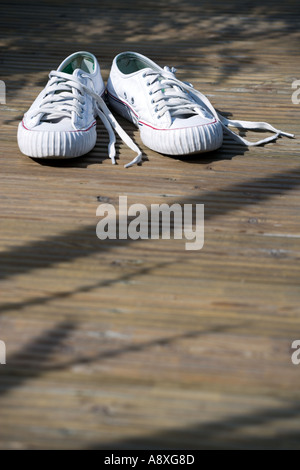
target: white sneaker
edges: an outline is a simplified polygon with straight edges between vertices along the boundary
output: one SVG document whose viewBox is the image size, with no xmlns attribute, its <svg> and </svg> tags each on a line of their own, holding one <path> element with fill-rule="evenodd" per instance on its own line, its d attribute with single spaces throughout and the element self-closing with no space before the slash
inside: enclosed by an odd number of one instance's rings
<svg viewBox="0 0 300 470">
<path fill-rule="evenodd" d="M 81 156 L 92 150 L 95 145 L 97 137 L 95 116 L 99 116 L 109 133 L 110 138 L 109 145 L 109 156 L 115 164 L 115 136 L 113 129 L 117 132 L 127 145 L 138 154 L 131 164 L 141 161 L 142 153 L 119 125 L 105 104 L 102 97 L 105 91 L 105 86 L 101 76 L 100 67 L 97 60 L 93 54 L 81 51 L 73 54 L 64 60 L 57 70 L 50 72 L 49 80 L 45 88 L 38 96 L 24 117 L 18 128 L 18 143 L 20 149 L 25 155 L 36 158 L 69 158 Z"/>
<path fill-rule="evenodd" d="M 263 144 L 275 139 L 280 135 L 294 136 L 276 129 L 269 124 L 260 122 L 236 121 L 229 120 L 218 114 L 207 98 L 190 84 L 179 81 L 175 75 L 176 69 L 167 67 L 162 68 L 146 57 L 140 54 L 132 52 L 124 52 L 114 58 L 107 87 L 107 92 L 110 105 L 116 111 L 139 127 L 142 141 L 148 147 L 160 153 L 171 155 L 184 155 L 211 151 L 221 147 L 223 140 L 223 129 L 237 141 L 248 146 Z M 254 143 L 250 142 L 230 130 L 226 126 L 231 126 L 244 129 L 261 129 L 274 132 L 276 135 L 267 138 Z"/>
</svg>

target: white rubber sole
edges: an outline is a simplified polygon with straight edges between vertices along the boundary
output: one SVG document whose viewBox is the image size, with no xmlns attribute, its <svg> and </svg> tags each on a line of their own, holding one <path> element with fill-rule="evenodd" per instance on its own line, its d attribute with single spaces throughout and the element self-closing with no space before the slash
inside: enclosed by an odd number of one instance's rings
<svg viewBox="0 0 300 470">
<path fill-rule="evenodd" d="M 108 93 L 108 97 L 109 105 L 119 114 L 132 122 L 139 128 L 142 140 L 144 145 L 157 152 L 168 155 L 188 155 L 198 153 L 203 153 L 215 150 L 221 147 L 223 140 L 223 129 L 221 123 L 216 120 L 206 124 L 198 126 L 176 129 L 158 129 L 144 122 L 138 121 L 138 118 L 128 104 L 112 94 Z"/>
<path fill-rule="evenodd" d="M 97 138 L 96 125 L 96 120 L 87 130 L 65 132 L 61 131 L 51 132 L 30 130 L 25 127 L 23 121 L 19 123 L 18 130 L 18 144 L 22 153 L 33 158 L 57 159 L 72 158 L 84 155 L 92 150 L 96 143 Z"/>
</svg>

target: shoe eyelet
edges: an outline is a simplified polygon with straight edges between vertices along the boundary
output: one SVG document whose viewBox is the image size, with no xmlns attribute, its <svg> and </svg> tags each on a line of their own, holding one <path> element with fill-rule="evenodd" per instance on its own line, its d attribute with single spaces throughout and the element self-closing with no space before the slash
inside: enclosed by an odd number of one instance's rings
<svg viewBox="0 0 300 470">
<path fill-rule="evenodd" d="M 153 94 L 152 91 L 149 91 L 149 95 L 151 96 Z"/>
<path fill-rule="evenodd" d="M 151 101 L 151 104 L 154 104 L 155 102 L 153 98 Z"/>
<path fill-rule="evenodd" d="M 133 97 L 131 98 L 131 102 L 133 105 L 135 101 Z"/>
<path fill-rule="evenodd" d="M 141 76 L 144 78 L 146 78 L 146 73 L 145 73 Z"/>
<path fill-rule="evenodd" d="M 127 95 L 125 91 L 124 94 L 124 98 L 127 99 Z"/>
<path fill-rule="evenodd" d="M 150 85 L 150 83 L 148 81 L 147 84 L 148 88 Z"/>
</svg>

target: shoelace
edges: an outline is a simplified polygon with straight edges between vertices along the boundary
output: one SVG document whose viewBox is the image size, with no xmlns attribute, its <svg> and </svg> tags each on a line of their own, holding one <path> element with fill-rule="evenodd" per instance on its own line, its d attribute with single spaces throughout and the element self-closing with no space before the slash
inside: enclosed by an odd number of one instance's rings
<svg viewBox="0 0 300 470">
<path fill-rule="evenodd" d="M 150 71 L 145 72 L 143 76 L 148 78 L 148 86 L 151 86 L 150 94 L 153 95 L 152 104 L 155 105 L 155 112 L 159 113 L 157 118 L 161 118 L 166 112 L 170 112 L 171 117 L 188 114 L 199 114 L 208 117 L 207 110 L 211 112 L 217 121 L 221 122 L 224 130 L 238 143 L 248 146 L 255 146 L 267 143 L 275 140 L 281 135 L 293 138 L 294 134 L 284 132 L 265 122 L 257 122 L 237 120 L 230 120 L 226 118 L 218 113 L 205 95 L 194 89 L 191 84 L 179 81 L 176 77 L 176 68 L 164 67 L 164 72 Z M 251 142 L 232 131 L 228 126 L 246 130 L 263 130 L 272 132 L 276 134 L 255 142 Z M 200 99 L 204 105 L 203 107 L 193 99 L 193 94 Z"/>
<path fill-rule="evenodd" d="M 237 142 L 247 146 L 254 146 L 264 144 L 275 140 L 281 135 L 293 138 L 294 135 L 277 129 L 268 123 L 236 120 L 229 120 L 218 113 L 205 95 L 194 89 L 191 84 L 179 81 L 175 75 L 177 69 L 165 67 L 164 72 L 148 71 L 143 76 L 149 78 L 149 87 L 151 84 L 152 103 L 156 106 L 155 110 L 159 113 L 158 118 L 162 117 L 168 110 L 173 118 L 183 115 L 198 114 L 208 117 L 207 111 L 211 112 L 216 119 L 220 121 L 225 131 Z M 84 92 L 88 94 L 95 100 L 97 113 L 108 132 L 109 136 L 108 152 L 113 164 L 117 163 L 115 146 L 116 140 L 115 131 L 125 144 L 138 154 L 130 163 L 126 164 L 125 169 L 142 161 L 142 153 L 139 148 L 122 128 L 107 107 L 103 99 L 88 87 L 83 84 L 75 77 L 62 72 L 52 71 L 49 75 L 50 81 L 45 90 L 45 94 L 38 109 L 31 113 L 31 118 L 37 118 L 35 124 L 44 121 L 57 119 L 65 116 L 71 118 L 74 112 L 80 117 L 85 103 Z M 273 132 L 275 135 L 252 143 L 231 130 L 227 126 L 248 130 L 264 130 Z M 192 99 L 193 94 L 201 100 L 204 107 Z M 82 73 L 83 77 L 90 77 Z"/>
<path fill-rule="evenodd" d="M 175 76 L 176 70 L 173 66 L 172 68 L 166 67 L 164 68 L 165 74 L 154 71 L 148 71 L 143 74 L 143 78 L 147 78 L 147 86 L 151 87 L 149 93 L 152 97 L 151 102 L 155 107 L 154 111 L 158 113 L 156 118 L 160 119 L 166 112 L 170 112 L 171 118 L 198 114 L 203 115 L 207 115 L 206 110 L 194 101 L 191 101 L 191 98 L 187 91 L 185 91 L 181 85 L 181 82 L 177 81 Z"/>
<path fill-rule="evenodd" d="M 116 139 L 114 130 L 127 146 L 137 153 L 137 156 L 129 163 L 125 165 L 125 169 L 142 161 L 142 152 L 122 128 L 112 114 L 106 105 L 103 99 L 88 87 L 83 84 L 75 77 L 65 73 L 57 71 L 52 71 L 49 75 L 50 80 L 48 85 L 45 89 L 45 95 L 40 104 L 38 109 L 34 110 L 30 116 L 32 119 L 36 118 L 35 125 L 42 121 L 47 121 L 60 118 L 65 116 L 71 118 L 74 112 L 79 118 L 85 109 L 83 107 L 85 103 L 84 93 L 88 94 L 95 100 L 97 113 L 108 132 L 109 136 L 108 152 L 113 164 L 116 164 L 116 152 L 115 147 Z M 90 78 L 85 74 L 80 74 L 84 77 Z"/>
</svg>

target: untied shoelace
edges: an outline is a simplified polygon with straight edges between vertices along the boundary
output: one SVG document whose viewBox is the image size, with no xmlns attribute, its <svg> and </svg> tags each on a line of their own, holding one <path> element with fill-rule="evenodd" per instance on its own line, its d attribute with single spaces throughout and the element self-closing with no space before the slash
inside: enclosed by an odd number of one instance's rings
<svg viewBox="0 0 300 470">
<path fill-rule="evenodd" d="M 188 114 L 201 114 L 205 116 L 206 110 L 210 111 L 217 121 L 221 123 L 225 131 L 237 142 L 246 146 L 256 146 L 273 141 L 281 135 L 294 138 L 294 135 L 277 129 L 268 123 L 237 120 L 230 120 L 218 113 L 205 95 L 194 89 L 191 84 L 179 81 L 175 76 L 176 68 L 165 67 L 163 71 L 148 71 L 143 75 L 154 79 L 148 85 L 156 85 L 150 94 L 157 95 L 157 99 L 152 98 L 152 103 L 157 107 L 155 111 L 160 112 L 159 118 L 168 110 L 172 116 Z M 115 146 L 116 140 L 115 131 L 127 146 L 138 154 L 130 163 L 125 165 L 125 169 L 142 162 L 142 152 L 139 148 L 122 128 L 106 105 L 102 97 L 98 95 L 90 88 L 82 83 L 74 76 L 58 71 L 52 71 L 49 75 L 50 81 L 45 90 L 45 95 L 38 109 L 33 112 L 31 118 L 39 117 L 38 121 L 56 119 L 64 116 L 71 117 L 73 112 L 79 115 L 83 112 L 84 98 L 84 92 L 88 94 L 95 100 L 97 113 L 108 132 L 109 136 L 108 152 L 113 164 L 117 163 Z M 274 135 L 255 142 L 251 142 L 231 130 L 228 126 L 246 130 L 259 130 L 272 131 Z M 204 107 L 192 99 L 193 94 L 199 98 L 204 105 Z M 82 73 L 83 77 L 90 77 Z"/>
<path fill-rule="evenodd" d="M 157 116 L 160 117 L 168 110 L 172 116 L 188 114 L 192 113 L 207 116 L 205 108 L 195 101 L 189 97 L 194 95 L 200 99 L 208 111 L 210 111 L 217 121 L 221 123 L 225 132 L 231 136 L 236 142 L 249 147 L 264 144 L 275 140 L 281 135 L 293 138 L 294 134 L 288 133 L 280 130 L 265 122 L 256 122 L 240 120 L 230 120 L 218 113 L 205 95 L 198 91 L 189 83 L 179 81 L 176 77 L 176 68 L 165 66 L 163 72 L 149 71 L 145 72 L 144 76 L 149 77 L 153 76 L 152 82 L 149 82 L 149 85 L 153 85 L 151 95 L 159 94 L 157 99 L 153 98 L 151 103 L 158 105 L 155 111 L 161 113 Z M 275 135 L 253 142 L 249 141 L 228 128 L 228 126 L 246 130 L 262 130 L 269 131 L 275 134 Z M 159 101 L 163 102 L 162 106 L 159 108 Z"/>
<path fill-rule="evenodd" d="M 116 141 L 115 132 L 119 135 L 123 142 L 130 148 L 137 153 L 137 156 L 129 163 L 124 166 L 127 168 L 142 161 L 142 152 L 139 148 L 122 128 L 112 114 L 106 105 L 102 97 L 97 94 L 89 87 L 80 82 L 78 78 L 72 75 L 57 71 L 53 71 L 49 73 L 50 81 L 48 85 L 45 89 L 45 95 L 38 108 L 31 113 L 31 118 L 36 118 L 35 125 L 42 121 L 47 121 L 64 117 L 72 117 L 72 113 L 76 113 L 79 117 L 83 111 L 84 101 L 84 93 L 88 94 L 95 100 L 97 113 L 107 130 L 109 135 L 108 154 L 114 165 L 116 162 L 116 154 L 115 145 Z M 80 76 L 90 78 L 85 73 Z"/>
</svg>

